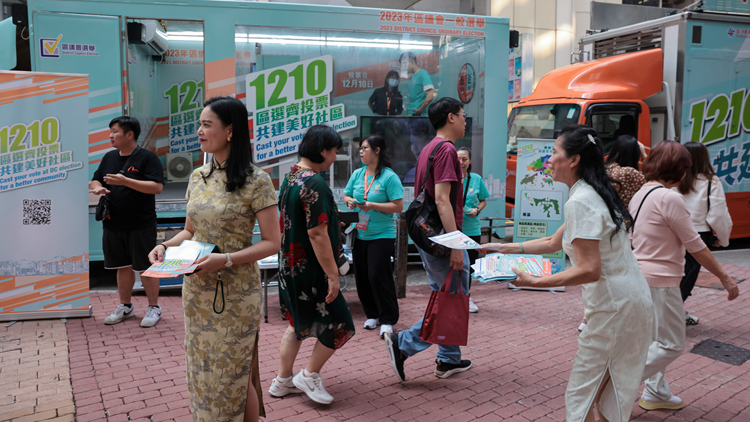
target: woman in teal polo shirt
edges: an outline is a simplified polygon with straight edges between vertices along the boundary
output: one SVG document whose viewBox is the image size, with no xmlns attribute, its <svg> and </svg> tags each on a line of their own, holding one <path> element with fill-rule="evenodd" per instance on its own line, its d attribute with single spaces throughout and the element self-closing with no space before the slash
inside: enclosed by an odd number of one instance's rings
<svg viewBox="0 0 750 422">
<path fill-rule="evenodd" d="M 359 208 L 359 219 L 353 254 L 357 291 L 367 319 L 363 327 L 372 330 L 381 324 L 380 335 L 393 332 L 391 327 L 398 321 L 399 313 L 391 262 L 391 258 L 394 254 L 396 233 L 393 214 L 403 211 L 403 186 L 397 174 L 391 170 L 384 138 L 378 135 L 370 135 L 362 141 L 360 149 L 360 159 L 364 166 L 354 171 L 344 191 L 346 205 L 352 210 Z"/>
<path fill-rule="evenodd" d="M 480 226 L 479 215 L 486 205 L 486 200 L 490 195 L 481 175 L 475 173 L 471 173 L 471 152 L 469 148 L 465 147 L 460 147 L 457 153 L 461 165 L 463 176 L 464 208 L 464 217 L 462 227 L 462 232 L 480 244 L 481 227 Z M 468 250 L 470 261 L 470 266 L 474 264 L 480 253 L 476 250 Z M 469 308 L 470 312 L 474 313 L 478 312 L 478 308 L 470 297 L 469 304 Z M 471 286 L 471 277 L 469 281 L 469 286 Z M 470 270 L 473 275 L 473 269 Z"/>
</svg>

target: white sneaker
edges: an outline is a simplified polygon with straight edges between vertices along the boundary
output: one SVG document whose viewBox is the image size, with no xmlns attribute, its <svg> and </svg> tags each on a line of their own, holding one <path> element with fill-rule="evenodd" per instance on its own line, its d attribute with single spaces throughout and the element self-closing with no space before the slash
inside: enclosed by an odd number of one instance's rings
<svg viewBox="0 0 750 422">
<path fill-rule="evenodd" d="M 478 308 L 478 307 L 473 301 L 470 297 L 469 300 L 469 312 L 472 313 L 477 313 L 479 309 Z"/>
<path fill-rule="evenodd" d="M 157 307 L 151 306 L 147 308 L 146 314 L 142 320 L 139 326 L 146 328 L 155 326 L 160 320 L 162 309 L 160 305 L 155 306 Z"/>
<path fill-rule="evenodd" d="M 270 395 L 277 398 L 285 396 L 289 394 L 303 393 L 294 384 L 291 378 L 285 382 L 281 382 L 276 377 L 272 380 L 272 384 L 269 390 Z"/>
<path fill-rule="evenodd" d="M 330 404 L 334 399 L 325 389 L 322 378 L 319 373 L 312 373 L 310 377 L 304 376 L 304 369 L 293 377 L 293 382 L 296 387 L 307 395 L 312 400 L 321 404 Z"/>
<path fill-rule="evenodd" d="M 379 321 L 376 319 L 367 319 L 364 324 L 364 328 L 370 330 L 377 328 Z"/>
<path fill-rule="evenodd" d="M 393 330 L 391 325 L 383 324 L 382 326 L 381 324 L 380 334 L 379 334 L 382 338 L 385 333 L 393 333 Z"/>
<path fill-rule="evenodd" d="M 684 408 L 684 402 L 678 397 L 673 395 L 669 400 L 665 401 L 661 401 L 657 398 L 651 396 L 644 392 L 639 400 L 639 406 L 646 410 L 658 410 L 662 409 L 673 410 L 678 410 Z"/>
<path fill-rule="evenodd" d="M 119 323 L 127 319 L 135 316 L 134 309 L 133 305 L 127 307 L 123 304 L 119 304 L 113 313 L 104 319 L 104 323 L 107 325 L 111 325 Z"/>
</svg>

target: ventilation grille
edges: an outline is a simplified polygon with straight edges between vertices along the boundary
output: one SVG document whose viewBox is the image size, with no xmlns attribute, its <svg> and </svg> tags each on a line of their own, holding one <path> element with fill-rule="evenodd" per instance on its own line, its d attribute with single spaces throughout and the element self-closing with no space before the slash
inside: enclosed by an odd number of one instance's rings
<svg viewBox="0 0 750 422">
<path fill-rule="evenodd" d="M 594 45 L 594 59 L 596 59 L 634 52 L 647 50 L 661 47 L 662 41 L 662 28 L 642 31 L 596 41 Z"/>
</svg>

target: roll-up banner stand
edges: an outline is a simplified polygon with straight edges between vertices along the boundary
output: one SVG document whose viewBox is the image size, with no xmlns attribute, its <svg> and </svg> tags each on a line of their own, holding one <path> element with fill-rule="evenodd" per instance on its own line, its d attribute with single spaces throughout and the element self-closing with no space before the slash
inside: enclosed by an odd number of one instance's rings
<svg viewBox="0 0 750 422">
<path fill-rule="evenodd" d="M 0 71 L 0 234 L 0 321 L 78 317 L 90 316 L 89 293 L 88 216 L 88 107 L 89 79 L 87 75 L 29 72 Z M 55 55 L 60 49 L 59 40 L 42 40 L 46 53 Z"/>
</svg>

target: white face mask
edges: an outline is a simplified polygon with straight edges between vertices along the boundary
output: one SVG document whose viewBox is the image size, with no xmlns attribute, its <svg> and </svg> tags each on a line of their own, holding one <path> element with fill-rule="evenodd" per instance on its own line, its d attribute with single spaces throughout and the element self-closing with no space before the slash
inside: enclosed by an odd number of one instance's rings
<svg viewBox="0 0 750 422">
<path fill-rule="evenodd" d="M 390 79 L 389 78 L 388 83 L 391 87 L 395 87 L 398 86 L 399 82 L 398 80 L 394 79 Z"/>
</svg>

